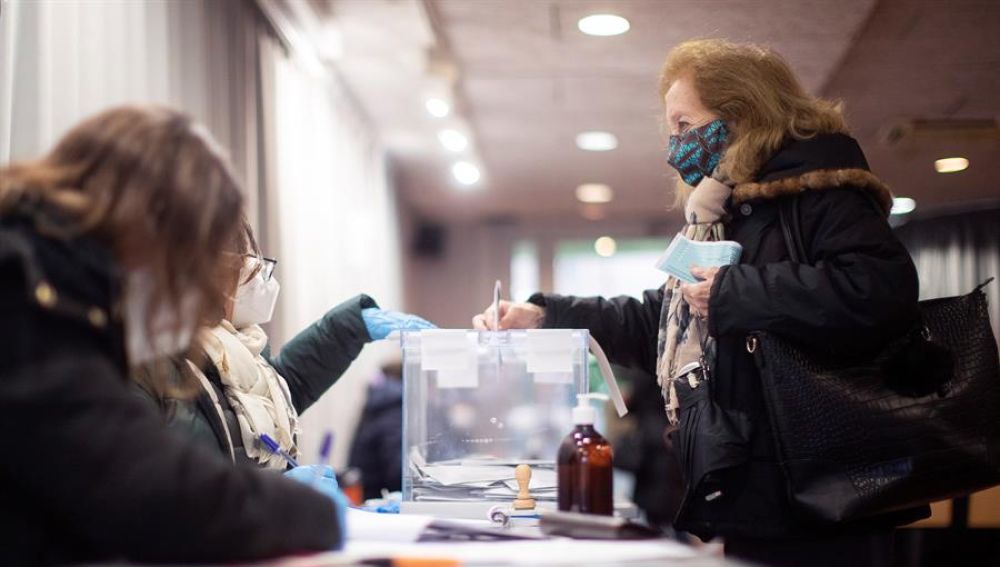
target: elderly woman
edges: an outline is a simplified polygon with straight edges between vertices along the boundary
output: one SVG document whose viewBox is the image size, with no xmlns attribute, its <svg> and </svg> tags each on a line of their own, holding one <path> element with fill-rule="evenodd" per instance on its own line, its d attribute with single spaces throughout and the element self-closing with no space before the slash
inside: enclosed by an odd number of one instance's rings
<svg viewBox="0 0 1000 567">
<path fill-rule="evenodd" d="M 917 314 L 917 277 L 912 261 L 885 221 L 892 202 L 888 188 L 871 171 L 857 142 L 849 136 L 838 105 L 806 94 L 784 60 L 768 49 L 713 40 L 685 42 L 670 52 L 663 68 L 660 86 L 669 138 L 667 161 L 679 172 L 679 202 L 685 205 L 686 236 L 699 240 L 734 240 L 743 247 L 739 265 L 692 270 L 700 282 L 686 285 L 671 277 L 661 289 L 647 291 L 642 301 L 630 298 L 583 298 L 536 294 L 525 304 L 501 304 L 501 328 L 574 327 L 589 329 L 616 363 L 642 367 L 658 376 L 686 480 L 686 493 L 675 526 L 704 538 L 724 536 L 727 555 L 771 565 L 889 564 L 893 527 L 927 515 L 926 507 L 851 524 L 825 525 L 810 522 L 794 509 L 776 459 L 757 369 L 746 345 L 747 335 L 762 330 L 835 354 L 874 347 L 908 329 Z M 779 217 L 779 203 L 795 199 L 808 262 L 791 262 Z M 484 329 L 493 313 L 475 316 L 474 325 Z"/>
</svg>

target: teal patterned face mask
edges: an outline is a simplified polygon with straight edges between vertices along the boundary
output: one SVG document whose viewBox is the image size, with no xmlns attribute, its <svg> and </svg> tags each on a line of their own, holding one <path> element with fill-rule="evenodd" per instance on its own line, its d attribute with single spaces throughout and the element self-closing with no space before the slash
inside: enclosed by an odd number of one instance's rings
<svg viewBox="0 0 1000 567">
<path fill-rule="evenodd" d="M 668 163 L 677 170 L 684 182 L 689 185 L 694 186 L 704 177 L 709 176 L 721 160 L 727 141 L 728 133 L 724 120 L 718 119 L 696 128 L 691 128 L 682 134 L 670 136 L 668 144 L 667 157 Z"/>
</svg>

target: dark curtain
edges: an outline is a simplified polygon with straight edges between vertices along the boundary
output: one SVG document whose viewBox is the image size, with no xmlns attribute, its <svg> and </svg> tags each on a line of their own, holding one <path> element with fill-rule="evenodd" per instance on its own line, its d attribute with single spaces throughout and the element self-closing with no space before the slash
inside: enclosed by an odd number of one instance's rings
<svg viewBox="0 0 1000 567">
<path fill-rule="evenodd" d="M 990 277 L 1000 278 L 1000 202 L 993 202 L 960 211 L 950 212 L 924 218 L 916 218 L 898 227 L 896 233 L 912 255 L 919 274 L 921 299 L 952 296 L 965 294 Z M 1000 281 L 994 281 L 984 289 L 988 297 L 992 327 L 996 338 L 1000 326 Z"/>
</svg>

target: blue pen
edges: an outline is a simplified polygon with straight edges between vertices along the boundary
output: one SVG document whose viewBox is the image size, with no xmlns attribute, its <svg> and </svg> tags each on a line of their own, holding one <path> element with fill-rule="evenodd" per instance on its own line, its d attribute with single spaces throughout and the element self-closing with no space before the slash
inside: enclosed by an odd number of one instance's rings
<svg viewBox="0 0 1000 567">
<path fill-rule="evenodd" d="M 280 456 L 286 460 L 288 464 L 294 468 L 299 466 L 296 460 L 285 451 L 281 449 L 277 441 L 265 433 L 260 433 L 259 439 L 272 453 Z"/>
<path fill-rule="evenodd" d="M 332 450 L 333 442 L 333 435 L 332 431 L 327 431 L 324 435 L 320 448 L 317 464 L 321 465 L 315 469 L 315 480 L 319 481 L 322 471 L 321 467 L 328 464 L 330 454 Z"/>
<path fill-rule="evenodd" d="M 332 451 L 333 445 L 334 435 L 332 431 L 327 431 L 324 435 L 320 448 L 318 464 L 325 465 L 329 462 L 329 458 Z"/>
</svg>

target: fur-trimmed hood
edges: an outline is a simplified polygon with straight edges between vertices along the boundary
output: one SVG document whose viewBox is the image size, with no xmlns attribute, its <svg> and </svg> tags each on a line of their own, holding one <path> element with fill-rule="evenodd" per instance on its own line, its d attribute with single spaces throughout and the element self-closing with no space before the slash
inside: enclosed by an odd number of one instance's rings
<svg viewBox="0 0 1000 567">
<path fill-rule="evenodd" d="M 807 191 L 850 187 L 871 193 L 887 216 L 890 212 L 893 198 L 889 187 L 870 171 L 864 155 L 856 141 L 846 134 L 827 134 L 804 140 L 790 140 L 762 167 L 757 181 L 739 184 L 734 188 L 732 199 L 734 204 L 760 199 L 771 199 Z"/>
</svg>

